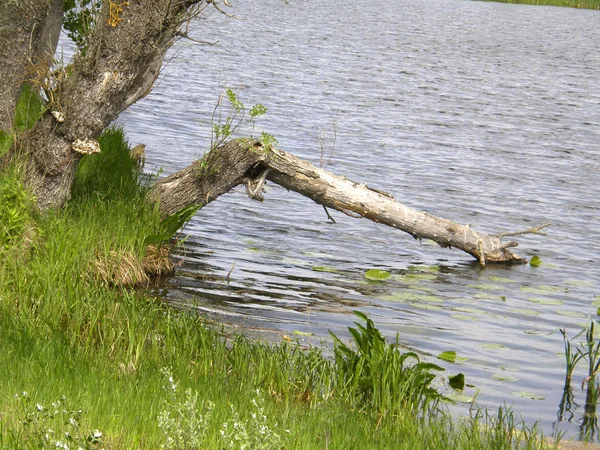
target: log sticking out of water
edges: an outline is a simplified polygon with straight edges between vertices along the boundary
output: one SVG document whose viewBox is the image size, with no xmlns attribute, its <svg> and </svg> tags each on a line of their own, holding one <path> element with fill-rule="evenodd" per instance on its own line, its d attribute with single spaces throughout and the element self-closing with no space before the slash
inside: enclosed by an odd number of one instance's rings
<svg viewBox="0 0 600 450">
<path fill-rule="evenodd" d="M 478 233 L 469 227 L 410 208 L 398 202 L 389 194 L 318 168 L 308 162 L 279 149 L 266 147 L 258 141 L 238 139 L 214 149 L 185 169 L 157 182 L 149 195 L 152 201 L 159 201 L 162 214 L 167 216 L 190 204 L 205 205 L 238 185 L 245 184 L 248 195 L 252 198 L 262 201 L 263 183 L 268 180 L 301 194 L 326 207 L 340 211 L 352 217 L 362 217 L 393 227 L 410 234 L 417 239 L 431 239 L 443 247 L 461 249 L 476 258 L 483 266 L 487 263 L 525 263 L 526 259 L 508 250 L 519 245 L 514 241 L 503 243 L 500 235 L 490 235 Z M 547 224 L 535 229 L 516 233 L 537 232 Z"/>
</svg>

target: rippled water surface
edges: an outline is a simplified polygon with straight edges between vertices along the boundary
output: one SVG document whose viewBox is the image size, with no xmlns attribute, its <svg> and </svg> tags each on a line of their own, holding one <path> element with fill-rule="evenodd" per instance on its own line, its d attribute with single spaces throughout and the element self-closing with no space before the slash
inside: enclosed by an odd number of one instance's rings
<svg viewBox="0 0 600 450">
<path fill-rule="evenodd" d="M 268 329 L 314 344 L 326 337 L 328 329 L 346 337 L 354 309 L 366 312 L 391 339 L 398 332 L 402 343 L 432 360 L 444 350 L 469 359 L 459 364 L 445 363 L 448 376 L 462 371 L 471 385 L 463 394 L 477 397 L 477 404 L 495 408 L 507 401 L 529 422 L 538 420 L 547 432 L 557 426 L 575 434 L 582 411 L 577 409 L 571 423 L 555 424 L 565 376 L 559 327 L 573 335 L 596 314 L 600 301 L 600 47 L 600 12 L 455 0 L 407 1 L 251 1 L 237 1 L 234 11 L 246 19 L 238 21 L 215 15 L 193 24 L 189 33 L 197 40 L 219 42 L 212 46 L 183 41 L 176 46 L 154 92 L 120 116 L 133 143 L 147 143 L 147 169 L 162 167 L 165 174 L 184 167 L 207 149 L 214 106 L 221 88 L 233 87 L 247 106 L 259 102 L 270 109 L 258 125 L 276 136 L 281 148 L 320 164 L 322 135 L 328 153 L 335 138 L 335 148 L 327 169 L 390 192 L 403 203 L 490 233 L 522 229 L 551 221 L 547 236 L 519 236 L 520 254 L 541 256 L 542 266 L 489 267 L 482 271 L 469 255 L 420 242 L 396 230 L 331 212 L 337 223 L 332 225 L 320 205 L 271 184 L 263 204 L 249 200 L 242 190 L 225 196 L 203 209 L 191 223 L 179 273 L 162 293 L 173 303 L 193 305 L 219 319 L 242 326 Z M 392 272 L 390 282 L 367 282 L 363 272 L 374 267 Z M 576 401 L 583 403 L 583 394 L 576 390 Z M 234 265 L 229 284 L 224 280 Z"/>
</svg>

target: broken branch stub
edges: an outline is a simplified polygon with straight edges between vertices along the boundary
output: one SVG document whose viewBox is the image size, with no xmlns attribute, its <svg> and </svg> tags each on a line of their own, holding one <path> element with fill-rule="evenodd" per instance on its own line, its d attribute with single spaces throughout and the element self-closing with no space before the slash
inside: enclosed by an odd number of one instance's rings
<svg viewBox="0 0 600 450">
<path fill-rule="evenodd" d="M 457 248 L 470 254 L 484 265 L 488 263 L 525 263 L 526 259 L 508 250 L 519 245 L 514 241 L 503 243 L 500 236 L 483 234 L 473 230 L 467 225 L 462 225 L 406 206 L 398 202 L 389 194 L 352 181 L 319 168 L 280 149 L 263 147 L 261 143 L 240 139 L 227 143 L 210 151 L 205 157 L 185 169 L 159 181 L 150 193 L 151 200 L 160 202 L 161 212 L 165 215 L 171 214 L 191 203 L 205 205 L 240 184 L 246 184 L 251 197 L 261 199 L 260 190 L 264 178 L 285 188 L 299 193 L 328 208 L 335 209 L 353 217 L 359 216 L 401 230 L 419 239 L 429 239 L 446 248 Z"/>
</svg>

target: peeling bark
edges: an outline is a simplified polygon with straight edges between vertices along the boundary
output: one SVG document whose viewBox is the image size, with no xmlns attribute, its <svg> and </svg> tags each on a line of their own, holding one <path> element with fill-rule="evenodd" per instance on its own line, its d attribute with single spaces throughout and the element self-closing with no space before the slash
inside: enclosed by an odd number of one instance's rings
<svg viewBox="0 0 600 450">
<path fill-rule="evenodd" d="M 488 262 L 523 263 L 527 260 L 515 254 L 508 249 L 519 245 L 513 241 L 505 243 L 497 236 L 478 233 L 469 227 L 410 208 L 398 202 L 389 194 L 333 174 L 279 149 L 265 149 L 260 142 L 253 142 L 246 140 L 235 140 L 214 149 L 203 158 L 185 169 L 157 182 L 148 197 L 159 204 L 163 215 L 169 215 L 190 204 L 205 205 L 238 185 L 245 184 L 250 197 L 262 200 L 262 183 L 266 179 L 303 195 L 322 205 L 342 212 L 353 217 L 362 217 L 404 231 L 416 238 L 433 240 L 443 247 L 454 247 L 469 253 L 484 265 Z"/>
</svg>

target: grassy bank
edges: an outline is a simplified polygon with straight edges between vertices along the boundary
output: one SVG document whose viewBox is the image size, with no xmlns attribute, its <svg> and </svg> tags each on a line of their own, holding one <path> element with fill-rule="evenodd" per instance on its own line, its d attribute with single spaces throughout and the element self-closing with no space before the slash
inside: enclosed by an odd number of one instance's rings
<svg viewBox="0 0 600 450">
<path fill-rule="evenodd" d="M 485 1 L 491 1 L 508 3 L 529 4 L 536 5 L 557 6 L 578 8 L 589 9 L 600 9 L 600 0 L 482 0 Z"/>
<path fill-rule="evenodd" d="M 0 449 L 71 448 L 149 449 L 166 448 L 279 448 L 294 449 L 441 448 L 498 449 L 543 447 L 539 434 L 517 424 L 510 413 L 473 420 L 449 419 L 441 396 L 430 386 L 438 369 L 412 354 L 402 354 L 384 340 L 369 319 L 360 315 L 352 347 L 338 341 L 333 359 L 325 358 L 319 349 L 302 349 L 292 342 L 273 345 L 252 341 L 242 336 L 227 336 L 217 327 L 208 325 L 195 314 L 173 310 L 139 288 L 149 281 L 144 273 L 160 264 L 161 254 L 148 248 L 148 238 L 162 231 L 157 210 L 144 202 L 144 191 L 120 130 L 111 130 L 101 138 L 102 154 L 90 156 L 79 167 L 71 201 L 63 210 L 43 216 L 37 214 L 20 181 L 21 170 L 15 165 L 0 175 L 0 389 Z"/>
</svg>

